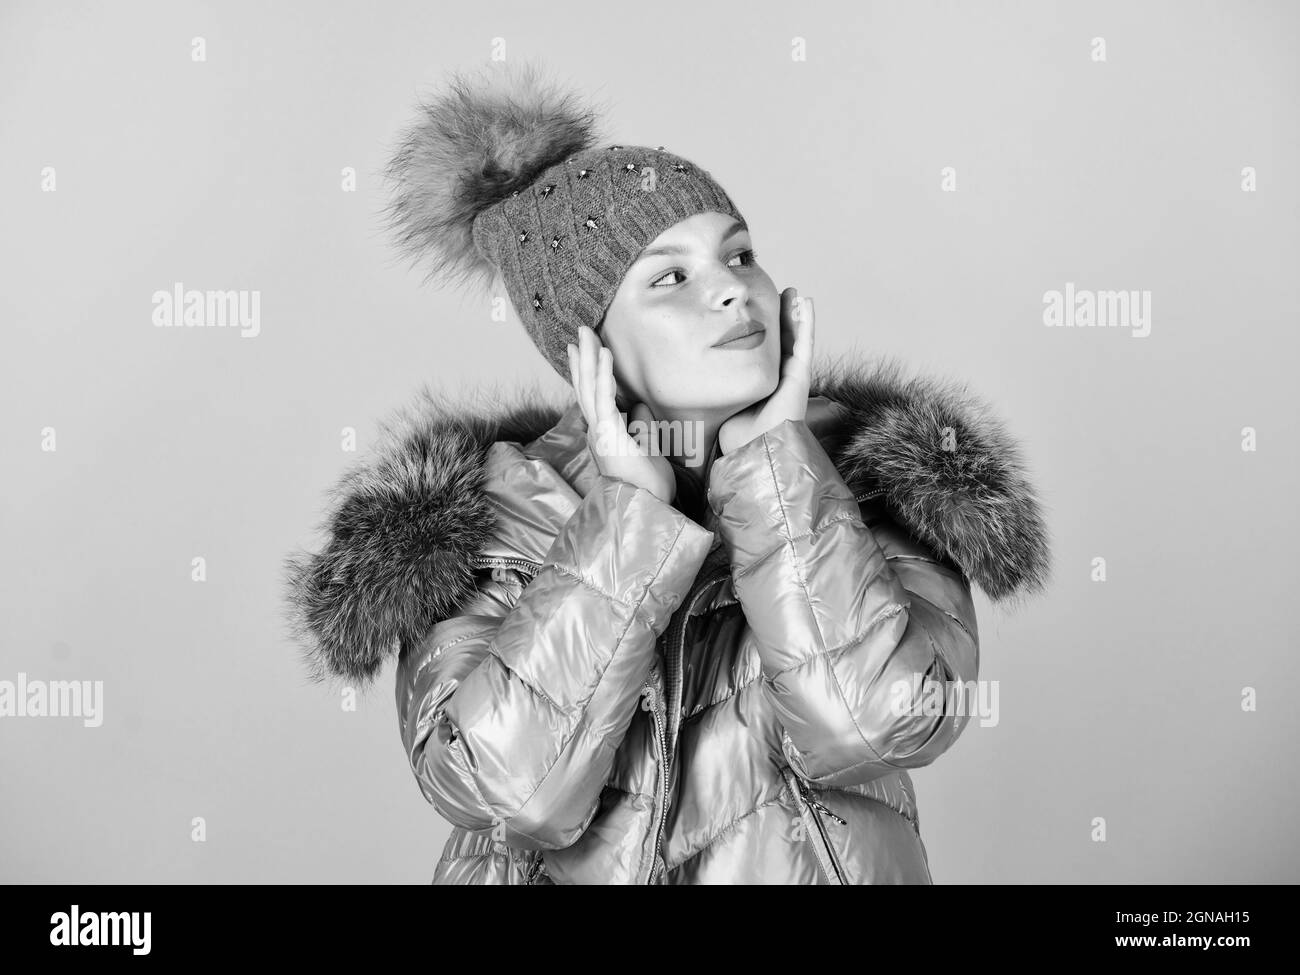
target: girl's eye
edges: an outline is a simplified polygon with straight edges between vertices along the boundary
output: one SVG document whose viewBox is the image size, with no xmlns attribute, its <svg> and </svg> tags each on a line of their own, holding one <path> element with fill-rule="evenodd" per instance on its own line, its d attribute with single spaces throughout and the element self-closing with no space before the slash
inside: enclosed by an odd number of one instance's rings
<svg viewBox="0 0 1300 975">
<path fill-rule="evenodd" d="M 651 287 L 660 287 L 671 275 L 680 275 L 681 272 L 674 270 L 669 272 L 652 282 Z M 669 282 L 671 285 L 679 282 Z"/>
<path fill-rule="evenodd" d="M 752 249 L 746 249 L 739 252 L 729 260 L 727 267 L 750 266 L 756 262 L 756 252 Z M 666 273 L 652 282 L 651 287 L 666 286 L 665 282 L 670 285 L 680 282 L 667 280 L 674 275 L 680 277 L 682 273 L 676 269 Z M 737 261 L 741 263 L 732 263 Z"/>
</svg>

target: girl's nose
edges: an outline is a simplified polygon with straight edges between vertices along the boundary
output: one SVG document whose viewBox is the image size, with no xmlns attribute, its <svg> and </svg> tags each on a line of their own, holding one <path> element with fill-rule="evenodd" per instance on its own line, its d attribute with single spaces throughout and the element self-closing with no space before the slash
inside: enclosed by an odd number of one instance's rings
<svg viewBox="0 0 1300 975">
<path fill-rule="evenodd" d="M 717 306 L 726 309 L 733 308 L 739 305 L 744 305 L 748 295 L 748 288 L 746 284 L 726 270 L 723 278 L 717 286 L 715 297 Z"/>
</svg>

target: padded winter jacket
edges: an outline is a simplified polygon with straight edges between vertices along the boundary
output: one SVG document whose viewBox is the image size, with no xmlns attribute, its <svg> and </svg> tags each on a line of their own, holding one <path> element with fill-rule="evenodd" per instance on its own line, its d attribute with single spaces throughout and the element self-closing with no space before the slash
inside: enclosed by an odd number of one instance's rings
<svg viewBox="0 0 1300 975">
<path fill-rule="evenodd" d="M 970 585 L 997 602 L 1042 589 L 1049 573 L 1047 533 L 1015 444 L 986 406 L 947 381 L 901 378 L 899 365 L 816 371 L 805 419 L 781 424 L 713 462 L 706 485 L 698 469 L 675 464 L 679 492 L 673 503 L 598 471 L 577 402 L 564 409 L 526 400 L 488 416 L 457 410 L 429 395 L 373 456 L 342 479 L 323 552 L 290 558 L 289 594 L 313 674 L 364 683 L 396 656 L 395 693 L 401 743 L 419 789 L 453 829 L 432 875 L 437 884 L 706 883 L 932 883 L 910 770 L 928 765 L 954 745 L 972 715 L 953 688 L 973 690 L 979 671 L 979 636 Z M 921 707 L 914 691 L 943 688 L 942 708 Z"/>
</svg>

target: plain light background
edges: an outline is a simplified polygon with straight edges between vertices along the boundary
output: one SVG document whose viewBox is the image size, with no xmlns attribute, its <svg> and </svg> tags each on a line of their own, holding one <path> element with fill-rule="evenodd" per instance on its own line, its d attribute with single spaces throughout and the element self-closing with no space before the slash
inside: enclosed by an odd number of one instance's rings
<svg viewBox="0 0 1300 975">
<path fill-rule="evenodd" d="M 666 146 L 709 169 L 744 210 L 768 273 L 817 300 L 819 354 L 897 355 L 918 371 L 959 378 L 992 404 L 1021 441 L 1053 532 L 1052 589 L 1013 614 L 979 596 L 983 679 L 1000 682 L 1000 723 L 970 726 L 953 749 L 913 777 L 935 882 L 1294 882 L 1298 880 L 1296 565 L 1297 137 L 1297 8 L 1288 3 L 402 3 L 4 4 L 0 8 L 0 286 L 3 503 L 0 525 L 0 679 L 104 680 L 104 722 L 0 717 L 0 880 L 15 882 L 428 882 L 449 828 L 422 798 L 400 746 L 390 664 L 353 713 L 305 676 L 282 622 L 281 558 L 296 547 L 319 548 L 326 489 L 361 455 L 340 450 L 341 428 L 356 427 L 362 452 L 417 388 L 531 385 L 567 393 L 516 322 L 492 323 L 485 297 L 423 285 L 384 239 L 380 173 L 401 127 L 448 69 L 487 62 L 494 38 L 608 105 L 611 142 Z M 151 295 L 174 286 L 261 291 L 261 332 L 153 327 Z M 1045 328 L 1043 293 L 1066 286 L 1152 292 L 1152 330 Z M 193 557 L 207 559 L 207 582 L 189 580 Z M 1241 710 L 1242 688 L 1257 688 L 1258 711 Z M 1258 430 L 1258 451 L 1240 449 L 1244 426 Z M 55 167 L 57 192 L 41 192 L 42 168 Z M 39 449 L 45 426 L 57 429 L 57 452 Z M 207 62 L 190 59 L 194 36 L 206 38 Z M 358 171 L 357 192 L 340 191 L 346 166 Z M 807 62 L 790 60 L 794 37 L 806 38 Z M 1257 169 L 1257 192 L 1240 189 L 1245 166 Z M 1090 580 L 1095 557 L 1107 559 L 1108 581 Z M 939 189 L 946 166 L 957 170 L 957 192 Z M 1105 38 L 1107 61 L 1092 61 L 1092 38 Z M 1092 840 L 1093 817 L 1106 818 L 1106 842 Z M 189 838 L 201 815 L 208 839 Z"/>
</svg>

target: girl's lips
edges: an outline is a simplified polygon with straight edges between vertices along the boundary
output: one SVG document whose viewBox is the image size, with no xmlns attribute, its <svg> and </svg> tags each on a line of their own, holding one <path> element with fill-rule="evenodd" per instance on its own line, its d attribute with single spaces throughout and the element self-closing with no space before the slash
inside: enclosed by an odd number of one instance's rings
<svg viewBox="0 0 1300 975">
<path fill-rule="evenodd" d="M 717 343 L 712 347 L 723 349 L 747 349 L 756 347 L 762 344 L 767 330 L 763 326 L 755 324 L 753 330 L 744 335 Z"/>
</svg>

